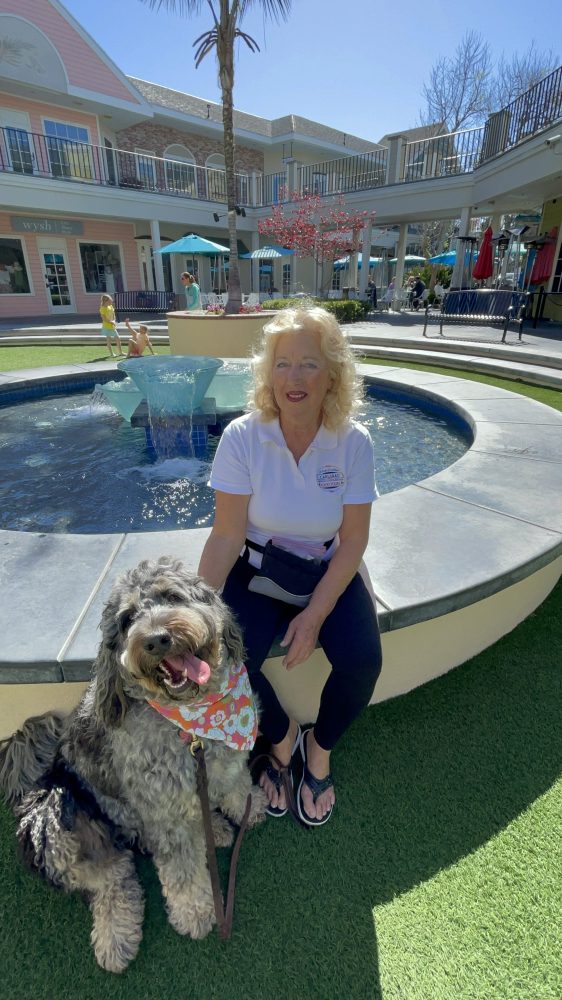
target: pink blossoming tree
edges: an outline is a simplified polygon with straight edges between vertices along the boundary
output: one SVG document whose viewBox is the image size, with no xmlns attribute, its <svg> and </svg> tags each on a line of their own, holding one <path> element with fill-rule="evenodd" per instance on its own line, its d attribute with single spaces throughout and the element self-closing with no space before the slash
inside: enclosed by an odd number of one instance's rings
<svg viewBox="0 0 562 1000">
<path fill-rule="evenodd" d="M 258 222 L 259 233 L 271 242 L 293 250 L 298 258 L 312 258 L 315 264 L 315 294 L 322 294 L 331 276 L 334 261 L 361 250 L 360 234 L 367 221 L 373 218 L 374 213 L 363 212 L 350 213 L 345 210 L 343 197 L 339 196 L 328 204 L 319 195 L 294 193 L 289 202 L 272 206 L 270 216 Z"/>
</svg>

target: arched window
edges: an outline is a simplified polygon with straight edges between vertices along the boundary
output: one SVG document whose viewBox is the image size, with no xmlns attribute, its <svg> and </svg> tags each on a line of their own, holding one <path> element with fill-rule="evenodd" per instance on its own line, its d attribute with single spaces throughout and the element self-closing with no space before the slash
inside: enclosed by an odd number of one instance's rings
<svg viewBox="0 0 562 1000">
<path fill-rule="evenodd" d="M 197 197 L 196 185 L 195 159 L 190 150 L 182 144 L 171 144 L 164 151 L 166 182 L 168 190 L 192 197 Z"/>
<path fill-rule="evenodd" d="M 226 190 L 225 167 L 225 160 L 222 154 L 216 153 L 211 155 L 206 159 L 207 195 L 207 199 L 215 201 L 226 202 L 227 198 Z"/>
</svg>

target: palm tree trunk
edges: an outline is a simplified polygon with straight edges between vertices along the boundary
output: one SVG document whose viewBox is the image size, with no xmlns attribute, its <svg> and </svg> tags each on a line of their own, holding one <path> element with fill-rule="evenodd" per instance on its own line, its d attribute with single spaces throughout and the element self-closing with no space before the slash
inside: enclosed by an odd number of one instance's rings
<svg viewBox="0 0 562 1000">
<path fill-rule="evenodd" d="M 221 0 L 220 6 L 221 14 L 217 52 L 220 70 L 219 77 L 222 95 L 223 128 L 229 240 L 230 251 L 228 281 L 228 301 L 225 312 L 229 314 L 238 313 L 242 302 L 240 283 L 236 221 L 236 202 L 235 155 L 233 117 L 234 61 L 234 33 L 236 26 L 236 13 L 232 14 L 228 0 Z"/>
</svg>

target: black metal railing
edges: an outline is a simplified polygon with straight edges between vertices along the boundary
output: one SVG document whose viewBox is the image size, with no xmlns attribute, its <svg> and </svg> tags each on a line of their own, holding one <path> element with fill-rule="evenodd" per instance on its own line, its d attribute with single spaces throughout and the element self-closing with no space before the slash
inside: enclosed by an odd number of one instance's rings
<svg viewBox="0 0 562 1000">
<path fill-rule="evenodd" d="M 226 171 L 160 157 L 28 132 L 19 128 L 3 127 L 0 131 L 0 171 L 145 191 L 226 203 Z M 247 207 L 250 203 L 250 178 L 244 174 L 236 174 L 236 202 Z"/>
<path fill-rule="evenodd" d="M 558 121 L 562 116 L 562 65 L 504 108 L 490 116 L 486 124 L 481 158 L 479 162 L 484 162 L 499 154 L 508 150 Z"/>
<path fill-rule="evenodd" d="M 481 153 L 484 131 L 484 127 L 474 128 L 404 144 L 402 148 L 402 161 L 400 175 L 400 180 L 405 183 L 429 178 L 449 176 L 473 172 L 477 164 Z"/>
<path fill-rule="evenodd" d="M 298 168 L 298 190 L 301 195 L 310 194 L 323 196 L 372 189 L 382 186 L 386 183 L 386 171 L 387 149 L 382 149 L 366 153 L 313 164 Z"/>
<path fill-rule="evenodd" d="M 258 178 L 258 184 L 257 203 L 262 206 L 279 204 L 289 200 L 289 196 L 286 171 L 282 171 L 264 175 Z"/>
</svg>

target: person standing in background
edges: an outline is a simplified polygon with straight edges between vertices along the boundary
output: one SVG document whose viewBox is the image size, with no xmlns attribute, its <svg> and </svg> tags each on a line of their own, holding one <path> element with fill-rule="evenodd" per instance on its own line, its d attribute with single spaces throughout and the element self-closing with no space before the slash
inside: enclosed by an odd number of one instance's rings
<svg viewBox="0 0 562 1000">
<path fill-rule="evenodd" d="M 187 311 L 201 310 L 201 298 L 200 289 L 193 274 L 189 272 L 183 272 L 181 276 L 181 282 L 185 289 L 186 299 L 186 307 Z"/>
<path fill-rule="evenodd" d="M 113 358 L 116 356 L 113 352 L 112 337 L 116 340 L 118 351 L 117 356 L 123 356 L 121 341 L 117 332 L 115 313 L 112 296 L 106 294 L 102 294 L 100 304 L 99 312 L 102 319 L 102 331 L 106 337 L 107 348 Z"/>
</svg>

